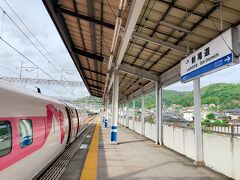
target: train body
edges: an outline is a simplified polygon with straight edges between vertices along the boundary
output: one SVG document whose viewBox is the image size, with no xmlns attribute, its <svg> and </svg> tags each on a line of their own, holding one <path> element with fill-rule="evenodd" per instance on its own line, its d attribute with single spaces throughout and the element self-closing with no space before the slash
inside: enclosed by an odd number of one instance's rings
<svg viewBox="0 0 240 180">
<path fill-rule="evenodd" d="M 84 110 L 78 109 L 72 106 L 61 103 L 61 102 L 28 90 L 15 87 L 4 82 L 0 81 L 0 179 L 7 180 L 17 179 L 22 180 L 32 179 L 46 167 L 70 144 L 76 139 L 87 126 L 89 122 L 88 114 Z"/>
</svg>

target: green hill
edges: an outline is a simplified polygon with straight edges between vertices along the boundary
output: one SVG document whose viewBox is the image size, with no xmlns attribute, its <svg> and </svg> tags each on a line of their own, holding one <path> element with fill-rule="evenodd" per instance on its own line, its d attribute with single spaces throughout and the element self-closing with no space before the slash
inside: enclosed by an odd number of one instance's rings
<svg viewBox="0 0 240 180">
<path fill-rule="evenodd" d="M 219 83 L 215 84 L 212 84 L 205 87 L 201 88 L 201 100 L 202 104 L 214 104 L 219 107 L 219 110 L 232 109 L 236 108 L 240 108 L 240 84 L 234 84 Z M 185 92 L 170 90 L 163 90 L 163 101 L 164 105 L 168 107 L 174 104 L 179 105 L 183 107 L 193 106 L 193 92 Z M 145 96 L 145 108 L 149 109 L 155 107 L 155 92 Z M 96 97 L 90 96 L 81 99 L 79 99 L 75 102 L 82 103 L 83 103 L 87 101 L 90 103 L 97 103 L 102 104 L 102 99 Z M 141 108 L 141 98 L 139 98 L 135 101 L 136 105 L 136 108 Z M 129 103 L 130 108 L 132 105 L 132 103 Z"/>
<path fill-rule="evenodd" d="M 240 84 L 233 84 L 219 83 L 217 84 L 213 84 L 205 87 L 201 89 L 202 104 L 210 104 L 212 103 L 220 106 L 220 110 L 238 108 L 240 108 Z"/>
<path fill-rule="evenodd" d="M 218 84 L 214 84 L 201 88 L 201 100 L 202 104 L 214 104 L 218 106 L 220 110 L 236 108 L 240 108 L 240 84 L 236 84 L 216 83 Z M 163 90 L 163 102 L 165 106 L 170 106 L 173 104 L 179 105 L 183 107 L 192 106 L 193 106 L 193 92 L 184 92 L 169 90 Z M 145 99 L 145 107 L 148 108 L 154 107 L 155 101 L 155 93 L 150 93 L 152 94 L 147 95 Z M 136 105 L 139 109 L 141 106 L 141 102 L 139 98 L 136 102 Z"/>
<path fill-rule="evenodd" d="M 103 102 L 102 98 L 100 98 L 93 96 L 88 96 L 81 98 L 74 101 L 74 103 L 83 104 L 97 104 L 102 105 L 103 103 Z"/>
</svg>

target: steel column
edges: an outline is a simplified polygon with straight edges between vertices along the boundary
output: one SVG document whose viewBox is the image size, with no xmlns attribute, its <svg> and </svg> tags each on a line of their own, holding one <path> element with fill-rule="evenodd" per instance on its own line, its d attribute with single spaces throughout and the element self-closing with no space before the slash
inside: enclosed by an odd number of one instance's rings
<svg viewBox="0 0 240 180">
<path fill-rule="evenodd" d="M 106 101 L 104 100 L 103 110 L 102 115 L 102 122 L 104 123 L 106 116 Z"/>
<path fill-rule="evenodd" d="M 128 100 L 126 103 L 126 127 L 129 128 L 129 111 Z"/>
<path fill-rule="evenodd" d="M 156 144 L 160 144 L 160 145 L 164 144 L 162 142 L 162 88 L 161 90 L 160 86 L 158 82 L 155 83 L 156 89 L 156 114 L 155 112 L 156 118 L 156 138 L 155 140 Z"/>
<path fill-rule="evenodd" d="M 124 102 L 122 105 L 122 125 L 124 125 L 125 112 L 124 107 Z"/>
<path fill-rule="evenodd" d="M 198 164 L 203 164 L 203 152 L 202 137 L 201 120 L 201 104 L 200 87 L 200 79 L 198 78 L 196 79 L 195 79 L 193 83 L 194 83 L 194 121 L 195 139 L 195 162 L 198 166 Z"/>
<path fill-rule="evenodd" d="M 106 118 L 109 122 L 109 111 L 108 113 L 109 107 L 109 95 L 107 95 L 106 98 Z"/>
<path fill-rule="evenodd" d="M 141 134 L 144 135 L 145 133 L 145 127 L 144 114 L 145 109 L 144 104 L 144 95 L 143 93 L 141 98 L 142 102 L 142 105 L 141 103 L 142 107 L 141 118 Z"/>
<path fill-rule="evenodd" d="M 135 98 L 133 101 L 133 115 L 132 126 L 132 130 L 135 130 Z"/>
<path fill-rule="evenodd" d="M 119 73 L 118 71 L 114 71 L 113 77 L 114 75 L 113 91 L 113 98 L 112 96 L 113 104 L 112 102 L 113 110 L 111 132 L 111 142 L 113 143 L 117 143 L 117 129 L 118 113 L 118 104 L 119 88 Z"/>
<path fill-rule="evenodd" d="M 124 107 L 122 103 L 121 108 L 121 124 L 123 124 L 124 116 Z"/>
<path fill-rule="evenodd" d="M 119 105 L 119 108 L 120 114 L 118 122 L 121 124 L 122 124 L 122 105 L 123 104 Z"/>
<path fill-rule="evenodd" d="M 155 84 L 156 94 L 155 99 L 156 97 L 156 102 L 155 107 L 156 105 L 155 109 L 156 113 L 155 111 L 156 119 L 155 118 L 156 123 L 156 136 L 155 143 L 158 144 L 159 144 L 159 123 L 160 125 L 159 120 L 159 114 L 160 116 L 159 111 L 159 105 L 160 107 L 159 103 L 159 99 L 160 101 L 159 96 L 159 84 L 157 81 Z"/>
<path fill-rule="evenodd" d="M 123 104 L 121 104 L 121 124 L 123 124 L 124 114 Z"/>
</svg>

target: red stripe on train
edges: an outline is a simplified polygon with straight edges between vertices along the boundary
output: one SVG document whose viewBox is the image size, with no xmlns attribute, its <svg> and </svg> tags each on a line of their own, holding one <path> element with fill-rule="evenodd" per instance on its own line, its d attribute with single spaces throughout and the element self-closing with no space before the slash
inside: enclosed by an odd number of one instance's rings
<svg viewBox="0 0 240 180">
<path fill-rule="evenodd" d="M 0 164 L 0 171 L 1 171 L 6 168 L 17 162 L 36 151 L 40 149 L 44 144 L 49 136 L 50 133 L 52 128 L 53 121 L 53 117 L 55 118 L 60 128 L 61 135 L 60 142 L 58 143 L 62 144 L 63 141 L 65 136 L 64 121 L 63 113 L 59 110 L 59 112 L 52 104 L 48 104 L 46 107 L 47 115 L 45 116 L 35 116 L 13 117 L 2 117 L 1 116 L 0 121 L 8 121 L 11 123 L 12 131 L 12 149 L 10 153 L 0 158 L 1 163 Z M 22 119 L 28 119 L 32 120 L 33 134 L 33 140 L 32 144 L 23 148 L 20 147 L 20 142 L 19 121 Z"/>
</svg>

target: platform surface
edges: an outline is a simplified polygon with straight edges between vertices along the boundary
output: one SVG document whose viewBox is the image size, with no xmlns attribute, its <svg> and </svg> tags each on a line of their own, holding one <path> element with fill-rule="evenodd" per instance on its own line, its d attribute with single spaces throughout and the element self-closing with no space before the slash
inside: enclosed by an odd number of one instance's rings
<svg viewBox="0 0 240 180">
<path fill-rule="evenodd" d="M 93 123 L 80 135 L 79 139 L 80 138 L 82 142 L 81 144 L 78 149 L 75 153 L 71 160 L 65 169 L 63 173 L 59 179 L 62 180 L 79 180 L 82 173 L 82 172 L 85 162 L 89 147 L 92 140 L 92 136 L 94 132 L 95 128 L 95 123 Z M 83 147 L 81 145 L 85 145 L 87 146 L 86 150 L 85 148 L 80 148 Z"/>
<path fill-rule="evenodd" d="M 211 179 L 219 180 L 224 179 L 228 179 L 228 178 L 204 166 L 195 166 L 191 160 L 173 151 L 166 148 L 155 145 L 153 141 L 149 140 L 142 136 L 122 126 L 118 126 L 118 144 L 116 145 L 110 144 L 110 128 L 104 128 L 102 123 L 99 132 L 99 145 L 98 160 L 97 179 L 99 180 L 114 179 L 112 180 L 121 179 L 165 179 L 180 179 L 184 180 L 187 179 L 192 180 L 202 179 L 200 180 Z"/>
</svg>

